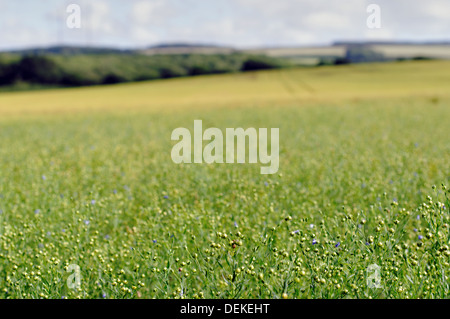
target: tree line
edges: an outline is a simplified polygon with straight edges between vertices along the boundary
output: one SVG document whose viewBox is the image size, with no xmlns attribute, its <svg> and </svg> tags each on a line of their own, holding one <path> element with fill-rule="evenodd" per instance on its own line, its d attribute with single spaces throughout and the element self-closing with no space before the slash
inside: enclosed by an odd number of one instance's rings
<svg viewBox="0 0 450 319">
<path fill-rule="evenodd" d="M 235 53 L 229 54 L 202 55 L 198 54 L 163 55 L 148 56 L 139 54 L 91 54 L 69 55 L 47 54 L 22 55 L 4 57 L 0 56 L 0 86 L 14 86 L 21 83 L 26 83 L 45 86 L 59 86 L 63 87 L 97 85 L 150 80 L 166 78 L 247 71 L 278 68 L 286 66 L 281 60 L 269 57 Z"/>
</svg>

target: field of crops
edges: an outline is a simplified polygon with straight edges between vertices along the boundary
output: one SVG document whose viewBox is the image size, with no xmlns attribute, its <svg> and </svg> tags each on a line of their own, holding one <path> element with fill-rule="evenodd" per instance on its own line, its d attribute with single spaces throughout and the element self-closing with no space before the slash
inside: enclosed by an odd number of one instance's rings
<svg viewBox="0 0 450 319">
<path fill-rule="evenodd" d="M 420 61 L 399 63 L 356 65 L 221 75 L 86 88 L 0 93 L 0 298 L 442 298 L 450 296 L 449 195 L 442 184 L 450 185 L 450 62 Z M 276 175 L 260 175 L 260 164 L 174 164 L 171 158 L 171 132 L 178 127 L 192 128 L 195 119 L 202 119 L 204 127 L 233 128 L 280 128 L 280 169 Z"/>
</svg>

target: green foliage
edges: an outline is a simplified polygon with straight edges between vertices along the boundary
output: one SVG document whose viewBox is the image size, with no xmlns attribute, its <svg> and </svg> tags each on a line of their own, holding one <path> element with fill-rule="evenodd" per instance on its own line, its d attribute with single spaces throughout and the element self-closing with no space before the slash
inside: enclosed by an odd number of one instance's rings
<svg viewBox="0 0 450 319">
<path fill-rule="evenodd" d="M 246 60 L 245 60 L 241 68 L 242 71 L 251 71 L 268 69 L 272 69 L 281 67 L 281 63 L 274 63 L 274 61 L 273 60 L 266 57 L 252 57 Z"/>
<path fill-rule="evenodd" d="M 43 56 L 24 56 L 19 61 L 15 61 L 8 63 L 0 63 L 0 85 L 11 85 L 17 82 L 24 82 L 32 84 L 50 85 L 61 83 L 64 75 L 60 67 L 52 60 Z"/>
<path fill-rule="evenodd" d="M 392 64 L 327 67 L 308 70 L 284 70 L 104 87 L 0 94 L 0 298 L 427 298 L 447 298 L 450 294 L 450 205 L 448 188 L 450 167 L 450 128 L 446 120 L 450 117 L 449 79 L 445 62 L 405 62 Z M 172 130 L 179 127 L 192 128 L 194 119 L 202 119 L 205 127 L 280 128 L 280 171 L 275 175 L 260 175 L 260 164 L 174 164 L 170 159 Z M 71 265 L 80 266 L 81 280 L 79 289 L 70 288 Z M 371 287 L 371 265 L 379 266 L 379 287 Z M 334 97 L 320 101 L 318 95 Z M 172 98 L 173 104 L 162 104 Z"/>
<path fill-rule="evenodd" d="M 24 56 L 20 61 L 17 66 L 17 72 L 22 81 L 31 83 L 50 84 L 56 84 L 60 82 L 62 78 L 62 74 L 61 70 L 55 62 L 45 57 L 41 56 Z"/>
<path fill-rule="evenodd" d="M 0 85 L 10 85 L 16 82 L 18 75 L 15 66 L 11 64 L 5 64 L 0 61 Z"/>
<path fill-rule="evenodd" d="M 243 54 L 227 54 L 205 55 L 193 54 L 148 56 L 135 54 L 96 53 L 98 54 L 73 54 L 69 55 L 53 54 L 28 55 L 15 60 L 5 56 L 4 61 L 0 60 L 0 85 L 18 85 L 18 81 L 32 84 L 70 86 L 78 86 L 102 84 L 111 84 L 125 82 L 151 80 L 162 78 L 168 78 L 210 74 L 238 72 L 242 70 L 275 68 L 282 65 L 278 60 L 266 57 L 254 57 Z"/>
<path fill-rule="evenodd" d="M 313 298 L 446 298 L 449 293 L 449 202 L 444 188 L 433 190 L 428 185 L 448 180 L 449 165 L 448 126 L 441 120 L 449 115 L 448 99 L 432 105 L 426 100 L 406 100 L 402 103 L 358 102 L 337 106 L 322 105 L 274 107 L 214 108 L 208 111 L 191 109 L 174 112 L 145 112 L 117 115 L 105 113 L 3 120 L 0 153 L 0 298 L 237 298 Z M 177 127 L 190 127 L 197 117 L 215 127 L 280 127 L 281 163 L 279 175 L 261 176 L 258 165 L 176 165 L 170 160 L 171 130 Z M 369 288 L 367 269 L 372 263 L 380 266 L 381 288 Z M 67 286 L 72 263 L 81 268 L 81 285 L 78 291 Z"/>
</svg>

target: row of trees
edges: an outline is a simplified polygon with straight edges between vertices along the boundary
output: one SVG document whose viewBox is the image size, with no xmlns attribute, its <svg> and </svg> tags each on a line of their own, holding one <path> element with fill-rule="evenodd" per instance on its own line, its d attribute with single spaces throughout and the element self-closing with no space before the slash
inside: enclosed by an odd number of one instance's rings
<svg viewBox="0 0 450 319">
<path fill-rule="evenodd" d="M 192 76 L 205 74 L 224 73 L 256 70 L 278 68 L 283 66 L 279 60 L 262 56 L 249 56 L 241 54 L 221 55 L 173 55 L 161 56 L 125 55 L 104 54 L 106 55 L 74 55 L 70 56 L 56 55 L 29 55 L 5 62 L 0 61 L 0 86 L 13 86 L 17 83 L 24 82 L 33 84 L 59 86 L 77 86 L 120 83 L 124 82 L 139 81 L 186 76 Z"/>
<path fill-rule="evenodd" d="M 64 74 L 61 69 L 57 66 L 55 62 L 44 57 L 23 57 L 20 61 L 8 64 L 0 64 L 0 85 L 11 85 L 18 81 L 33 83 L 48 84 L 53 84 L 61 82 Z"/>
</svg>

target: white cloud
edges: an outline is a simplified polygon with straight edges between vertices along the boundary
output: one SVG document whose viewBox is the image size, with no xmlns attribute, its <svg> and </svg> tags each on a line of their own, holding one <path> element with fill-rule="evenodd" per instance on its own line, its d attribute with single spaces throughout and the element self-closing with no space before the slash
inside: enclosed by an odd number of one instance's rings
<svg viewBox="0 0 450 319">
<path fill-rule="evenodd" d="M 284 40 L 285 45 L 306 45 L 312 43 L 316 43 L 318 42 L 316 36 L 311 32 L 302 31 L 300 30 L 288 29 L 284 31 L 284 36 L 285 42 Z"/>
<path fill-rule="evenodd" d="M 164 6 L 164 1 L 141 1 L 134 3 L 132 9 L 132 15 L 135 23 L 140 24 L 146 24 L 152 22 L 153 20 L 156 16 L 158 8 L 160 8 Z"/>
<path fill-rule="evenodd" d="M 1 37 L 1 43 L 0 48 L 4 47 L 6 43 L 12 47 L 19 46 L 31 47 L 36 46 L 50 45 L 52 42 L 52 38 L 48 33 L 36 31 L 31 28 L 21 20 L 11 16 L 4 20 L 1 26 L 2 30 L 14 30 L 14 32 L 2 32 Z"/>
<path fill-rule="evenodd" d="M 316 12 L 318 13 L 313 13 L 305 17 L 304 21 L 306 26 L 311 29 L 345 29 L 351 27 L 350 17 L 332 12 Z"/>
<path fill-rule="evenodd" d="M 438 1 L 434 0 L 436 1 L 428 1 L 426 6 L 424 6 L 424 12 L 432 17 L 432 18 L 441 19 L 445 21 L 450 22 L 450 2 L 448 1 Z"/>
<path fill-rule="evenodd" d="M 114 25 L 114 21 L 111 19 L 112 17 L 110 6 L 106 0 L 96 0 L 89 3 L 85 9 L 82 8 L 82 13 L 86 18 L 86 25 L 84 26 L 95 32 L 106 33 L 111 34 L 115 30 Z"/>
<path fill-rule="evenodd" d="M 156 33 L 152 32 L 147 28 L 139 26 L 136 26 L 132 28 L 131 33 L 132 38 L 140 43 L 147 43 L 145 44 L 157 43 L 160 39 Z"/>
<path fill-rule="evenodd" d="M 364 35 L 365 36 L 365 40 L 374 41 L 385 41 L 394 40 L 395 38 L 394 33 L 390 30 L 386 28 L 382 28 L 378 29 L 367 29 Z"/>
</svg>

